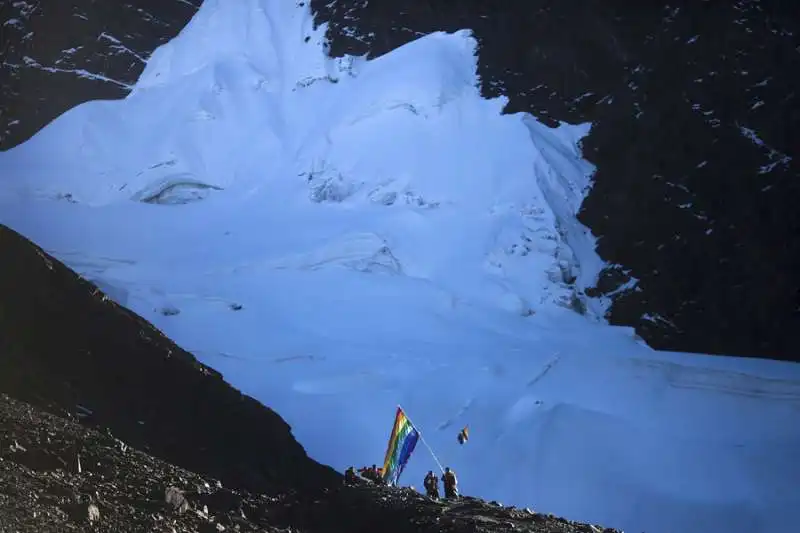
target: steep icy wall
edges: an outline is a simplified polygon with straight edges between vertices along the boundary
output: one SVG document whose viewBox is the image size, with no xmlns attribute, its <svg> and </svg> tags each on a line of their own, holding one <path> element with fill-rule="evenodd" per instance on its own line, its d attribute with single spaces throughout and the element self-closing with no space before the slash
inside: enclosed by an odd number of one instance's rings
<svg viewBox="0 0 800 533">
<path fill-rule="evenodd" d="M 798 100 L 800 96 L 800 23 L 793 4 L 777 0 L 739 0 L 731 2 L 656 3 L 567 0 L 507 0 L 499 4 L 477 0 L 450 2 L 329 0 L 310 0 L 318 21 L 327 23 L 332 54 L 379 56 L 432 31 L 472 28 L 480 47 L 479 72 L 485 96 L 507 95 L 509 112 L 527 111 L 549 125 L 592 122 L 592 130 L 583 143 L 584 154 L 597 168 L 592 191 L 583 205 L 579 218 L 599 239 L 598 251 L 608 265 L 596 291 L 615 300 L 608 317 L 612 323 L 632 326 L 652 346 L 663 349 L 797 360 L 800 337 L 800 277 L 800 211 L 800 156 Z"/>
<path fill-rule="evenodd" d="M 403 267 L 406 274 L 421 279 L 437 277 L 436 269 L 454 259 L 453 252 L 461 255 L 461 276 L 440 272 L 437 282 L 452 289 L 457 297 L 488 299 L 521 315 L 534 313 L 547 301 L 584 311 L 583 287 L 593 284 L 601 265 L 593 253 L 593 239 L 573 220 L 592 169 L 577 157 L 576 135 L 567 124 L 555 132 L 527 129 L 523 118 L 499 116 L 504 100 L 482 101 L 476 89 L 474 43 L 467 33 L 430 35 L 392 54 L 366 64 L 354 58 L 330 62 L 320 48 L 321 34 L 295 6 L 277 7 L 245 2 L 238 7 L 209 1 L 177 38 L 156 51 L 130 95 L 122 102 L 91 102 L 70 110 L 28 143 L 4 155 L 1 163 L 15 175 L 7 188 L 28 195 L 65 199 L 83 206 L 101 206 L 120 202 L 179 203 L 203 200 L 224 188 L 227 199 L 246 190 L 272 197 L 302 193 L 325 214 L 334 206 L 383 206 L 372 215 L 379 225 L 421 210 L 438 231 L 416 236 Z M 554 194 L 547 203 L 538 184 L 554 178 L 577 188 L 578 197 Z M 555 227 L 573 225 L 584 262 L 582 270 L 564 232 Z M 409 234 L 385 235 L 376 239 L 391 249 L 387 239 L 410 240 Z M 548 156 L 536 151 L 537 138 L 547 139 Z M 51 160 L 42 160 L 40 153 L 53 154 Z"/>
</svg>

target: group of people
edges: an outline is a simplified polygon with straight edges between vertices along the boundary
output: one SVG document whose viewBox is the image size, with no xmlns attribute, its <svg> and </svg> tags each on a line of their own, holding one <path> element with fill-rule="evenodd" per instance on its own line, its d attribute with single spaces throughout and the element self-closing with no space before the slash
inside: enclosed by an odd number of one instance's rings
<svg viewBox="0 0 800 533">
<path fill-rule="evenodd" d="M 447 466 L 442 474 L 442 481 L 444 488 L 444 495 L 445 499 L 454 499 L 458 498 L 457 479 L 454 472 Z M 425 477 L 423 484 L 426 491 L 426 495 L 432 499 L 437 500 L 440 498 L 439 489 L 439 478 L 430 470 Z"/>
<path fill-rule="evenodd" d="M 383 468 L 374 464 L 370 467 L 363 467 L 358 470 L 359 475 L 363 478 L 373 482 L 377 484 L 386 485 L 385 481 L 383 478 Z"/>
<path fill-rule="evenodd" d="M 359 468 L 357 474 L 353 466 L 346 468 L 344 482 L 348 485 L 356 485 L 368 481 L 380 485 L 385 485 L 382 469 L 374 464 L 370 467 Z M 458 492 L 457 479 L 455 473 L 447 466 L 442 475 L 441 479 L 444 489 L 444 499 L 458 499 Z M 440 499 L 439 486 L 439 478 L 433 471 L 429 471 L 424 478 L 423 484 L 427 496 L 435 500 Z"/>
<path fill-rule="evenodd" d="M 376 484 L 385 485 L 386 483 L 383 477 L 383 469 L 374 464 L 370 467 L 363 467 L 358 469 L 358 474 L 352 466 L 348 467 L 345 472 L 345 484 L 350 485 L 356 485 L 365 481 L 369 481 Z"/>
</svg>

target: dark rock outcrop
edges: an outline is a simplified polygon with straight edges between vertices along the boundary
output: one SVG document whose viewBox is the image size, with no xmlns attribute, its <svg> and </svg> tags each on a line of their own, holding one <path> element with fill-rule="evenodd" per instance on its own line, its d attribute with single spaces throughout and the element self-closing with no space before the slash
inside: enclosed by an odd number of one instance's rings
<svg viewBox="0 0 800 533">
<path fill-rule="evenodd" d="M 310 460 L 292 435 L 289 426 L 278 414 L 228 385 L 216 371 L 206 367 L 139 316 L 111 301 L 98 289 L 13 231 L 0 225 L 0 347 L 0 390 L 34 405 L 108 429 L 125 442 L 179 466 L 220 479 L 226 485 L 261 491 L 289 488 L 322 487 L 338 483 L 339 474 Z"/>
<path fill-rule="evenodd" d="M 609 0 L 508 0 L 501 3 L 470 0 L 368 2 L 361 0 L 311 0 L 319 22 L 327 22 L 332 55 L 352 54 L 376 57 L 431 31 L 470 28 L 479 42 L 479 71 L 485 96 L 508 95 L 507 112 L 527 111 L 547 123 L 592 121 L 594 127 L 584 143 L 584 155 L 597 166 L 594 186 L 579 217 L 599 238 L 598 253 L 611 264 L 595 292 L 612 293 L 633 276 L 639 280 L 638 289 L 618 292 L 609 317 L 612 323 L 630 325 L 654 348 L 796 359 L 800 336 L 800 223 L 800 106 L 800 24 L 794 4 L 773 0 L 675 4 L 616 2 Z"/>
<path fill-rule="evenodd" d="M 0 1 L 0 149 L 7 149 L 25 141 L 55 118 L 76 105 L 90 100 L 123 98 L 140 75 L 147 59 L 154 49 L 176 36 L 198 9 L 201 0 L 41 0 L 33 1 Z"/>
</svg>

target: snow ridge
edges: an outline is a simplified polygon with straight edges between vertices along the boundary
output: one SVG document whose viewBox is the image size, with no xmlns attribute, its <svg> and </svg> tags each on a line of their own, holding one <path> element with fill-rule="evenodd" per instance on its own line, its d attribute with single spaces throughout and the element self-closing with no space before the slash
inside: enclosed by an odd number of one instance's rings
<svg viewBox="0 0 800 533">
<path fill-rule="evenodd" d="M 279 411 L 312 456 L 337 468 L 381 461 L 394 407 L 402 403 L 442 460 L 459 472 L 463 492 L 616 527 L 650 531 L 774 531 L 793 523 L 800 473 L 793 460 L 800 438 L 800 372 L 797 365 L 655 352 L 638 342 L 629 329 L 609 327 L 603 319 L 604 303 L 582 295 L 601 270 L 593 235 L 574 218 L 591 183 L 592 166 L 581 158 L 578 144 L 590 125 L 544 127 L 527 114 L 501 115 L 504 99 L 484 100 L 477 89 L 475 42 L 468 31 L 432 33 L 377 59 L 325 57 L 324 26 L 314 29 L 308 6 L 262 0 L 207 0 L 181 34 L 155 51 L 131 93 L 122 101 L 92 101 L 68 111 L 26 143 L 0 155 L 0 221 L 21 232 L 150 321 L 237 387 Z M 404 481 L 417 486 L 432 460 L 420 449 L 404 474 Z M 458 446 L 455 428 L 470 424 L 470 443 Z"/>
<path fill-rule="evenodd" d="M 24 179 L 19 182 L 27 195 L 62 198 L 96 207 L 132 201 L 179 204 L 205 200 L 224 190 L 273 195 L 269 189 L 294 187 L 305 179 L 311 201 L 318 204 L 348 206 L 370 203 L 388 207 L 381 219 L 410 216 L 420 209 L 427 210 L 424 223 L 444 227 L 461 249 L 482 262 L 462 278 L 464 287 L 447 286 L 458 293 L 468 286 L 490 295 L 481 304 L 501 307 L 528 316 L 553 303 L 585 310 L 581 289 L 594 281 L 601 265 L 583 227 L 574 235 L 583 252 L 577 256 L 568 245 L 569 233 L 554 231 L 556 222 L 576 226 L 574 215 L 584 191 L 553 191 L 548 204 L 539 185 L 544 179 L 564 183 L 585 182 L 592 169 L 586 164 L 576 164 L 574 141 L 588 130 L 565 125 L 548 139 L 548 155 L 520 139 L 528 137 L 524 116 L 500 117 L 503 100 L 483 101 L 476 86 L 475 42 L 466 30 L 453 34 L 435 33 L 370 62 L 350 61 L 346 70 L 320 53 L 321 27 L 312 33 L 309 17 L 296 9 L 253 0 L 233 6 L 227 2 L 207 2 L 177 38 L 156 50 L 129 97 L 123 102 L 94 102 L 75 108 L 38 135 L 36 140 L 10 153 L 8 165 L 21 169 Z M 429 253 L 397 256 L 410 274 L 425 279 L 435 276 L 448 251 L 432 252 L 440 244 L 420 235 L 416 243 Z M 52 163 L 35 160 L 44 148 L 57 151 L 61 166 L 69 170 L 53 181 Z M 577 257 L 585 259 L 588 267 L 581 270 Z M 476 217 L 487 230 L 475 227 Z M 591 308 L 600 319 L 603 309 Z M 554 166 L 547 158 L 561 158 Z"/>
</svg>

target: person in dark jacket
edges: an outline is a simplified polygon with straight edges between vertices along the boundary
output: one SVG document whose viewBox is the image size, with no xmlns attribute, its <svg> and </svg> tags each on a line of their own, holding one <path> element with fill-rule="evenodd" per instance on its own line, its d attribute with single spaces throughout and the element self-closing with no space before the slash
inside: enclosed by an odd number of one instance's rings
<svg viewBox="0 0 800 533">
<path fill-rule="evenodd" d="M 366 480 L 373 481 L 373 475 L 372 471 L 370 467 L 361 467 L 358 472 L 361 477 Z"/>
<path fill-rule="evenodd" d="M 383 467 L 376 467 L 374 473 L 375 471 L 375 480 L 376 484 L 381 485 L 387 485 L 387 481 L 383 478 L 384 472 Z"/>
<path fill-rule="evenodd" d="M 437 476 L 432 472 L 434 471 L 429 471 L 425 477 L 423 485 L 426 491 L 427 496 L 434 500 L 438 500 L 440 496 L 439 495 L 439 480 Z"/>
<path fill-rule="evenodd" d="M 378 468 L 376 464 L 373 464 L 371 468 L 371 478 L 374 483 L 379 484 L 383 484 L 384 482 L 382 475 L 382 468 Z"/>
<path fill-rule="evenodd" d="M 344 483 L 347 485 L 355 485 L 359 484 L 359 479 L 354 469 L 355 468 L 351 466 L 346 469 L 344 477 Z"/>
<path fill-rule="evenodd" d="M 454 499 L 458 498 L 457 479 L 454 472 L 448 467 L 446 467 L 442 479 L 444 487 L 444 494 L 446 499 Z"/>
</svg>

